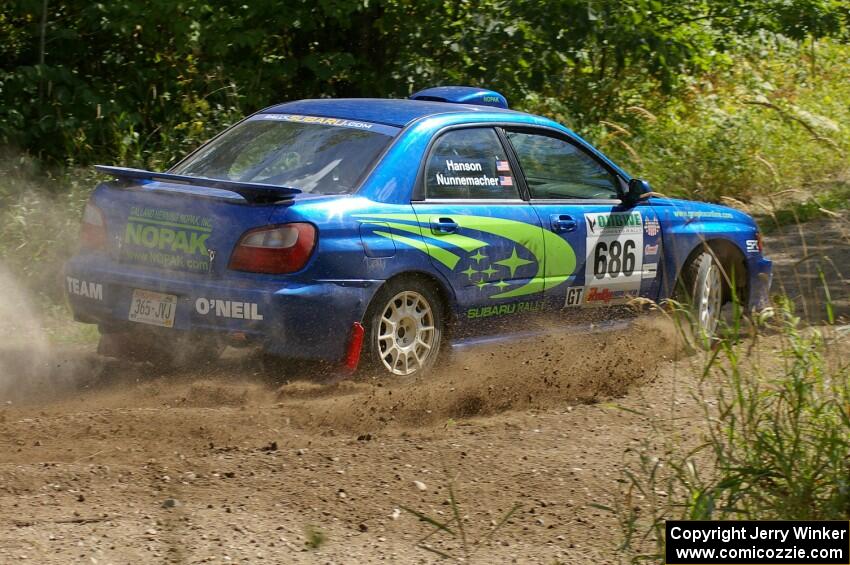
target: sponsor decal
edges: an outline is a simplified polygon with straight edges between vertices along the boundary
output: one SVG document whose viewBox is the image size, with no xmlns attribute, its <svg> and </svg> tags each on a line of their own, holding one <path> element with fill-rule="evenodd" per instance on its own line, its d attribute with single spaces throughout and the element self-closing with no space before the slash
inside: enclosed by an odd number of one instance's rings
<svg viewBox="0 0 850 565">
<path fill-rule="evenodd" d="M 759 251 L 758 241 L 756 240 L 746 240 L 746 248 L 748 253 L 758 253 Z"/>
<path fill-rule="evenodd" d="M 643 265 L 642 279 L 653 279 L 656 277 L 658 264 L 656 263 L 647 263 Z"/>
<path fill-rule="evenodd" d="M 660 229 L 660 224 L 657 218 L 653 217 L 654 218 L 647 218 L 644 224 L 644 227 L 647 235 L 651 237 L 655 237 L 659 233 Z"/>
<path fill-rule="evenodd" d="M 707 211 L 675 211 L 673 216 L 692 219 L 707 218 L 728 219 L 732 219 L 733 215 L 727 212 Z"/>
<path fill-rule="evenodd" d="M 201 216 L 151 208 L 137 207 L 133 206 L 130 211 L 125 230 L 123 243 L 119 247 L 122 259 L 168 268 L 204 272 L 209 270 L 213 253 L 206 245 L 213 231 L 211 219 Z"/>
<path fill-rule="evenodd" d="M 82 280 L 68 276 L 66 276 L 67 292 L 71 294 L 101 301 L 103 300 L 103 291 L 102 284 L 94 282 Z"/>
<path fill-rule="evenodd" d="M 259 313 L 259 308 L 257 303 L 204 298 L 200 297 L 195 302 L 195 308 L 197 313 L 201 315 L 212 315 L 225 318 L 251 320 L 263 320 L 263 315 Z"/>
<path fill-rule="evenodd" d="M 644 250 L 644 254 L 648 256 L 649 255 L 656 255 L 658 252 L 659 246 L 658 244 L 654 245 L 646 244 Z"/>
<path fill-rule="evenodd" d="M 641 285 L 643 266 L 644 240 L 644 230 L 643 219 L 639 211 L 623 213 L 591 213 L 584 215 L 587 226 L 585 268 L 585 277 L 586 285 L 591 288 L 585 292 L 585 303 L 598 302 L 602 299 L 591 300 L 591 291 L 595 287 L 594 297 L 599 296 L 598 292 L 604 287 L 615 292 L 626 293 L 631 292 L 638 293 Z"/>
<path fill-rule="evenodd" d="M 603 234 L 627 234 L 642 233 L 642 218 L 639 212 L 630 212 L 628 213 L 592 213 L 585 216 L 588 227 L 588 234 L 596 235 Z"/>
<path fill-rule="evenodd" d="M 496 170 L 499 172 L 510 172 L 510 169 L 509 162 L 505 160 L 498 160 L 497 158 L 496 163 Z"/>
<path fill-rule="evenodd" d="M 467 309 L 467 319 L 478 319 L 496 316 L 511 315 L 529 312 L 535 312 L 540 311 L 543 307 L 543 301 L 526 301 L 506 304 Z"/>
<path fill-rule="evenodd" d="M 335 118 L 315 116 L 284 114 L 263 114 L 257 117 L 268 120 L 275 120 L 292 122 L 334 126 L 364 129 L 372 129 L 374 125 L 367 122 Z"/>
<path fill-rule="evenodd" d="M 361 121 L 317 116 L 312 116 L 292 114 L 258 114 L 248 118 L 250 121 L 263 120 L 283 121 L 297 123 L 311 124 L 327 126 L 350 128 L 370 131 L 386 135 L 395 135 L 400 129 L 395 127 Z"/>
<path fill-rule="evenodd" d="M 206 245 L 206 241 L 209 237 L 209 233 L 200 233 L 192 231 L 176 229 L 169 227 L 153 226 L 134 223 L 131 219 L 127 225 L 125 236 L 126 242 L 135 245 L 140 245 L 150 248 L 195 255 L 209 255 Z"/>
<path fill-rule="evenodd" d="M 586 295 L 585 303 L 590 304 L 596 304 L 601 303 L 606 305 L 615 302 L 624 302 L 636 298 L 637 293 L 625 290 L 612 290 L 609 288 L 590 287 Z"/>
<path fill-rule="evenodd" d="M 431 233 L 431 219 L 419 217 L 415 214 L 358 214 L 359 221 L 382 227 L 387 231 L 376 229 L 373 233 L 426 254 L 434 261 L 457 275 L 465 275 L 466 284 L 477 288 L 491 299 L 500 299 L 525 296 L 552 289 L 573 279 L 577 261 L 573 247 L 560 236 L 548 230 L 541 231 L 539 225 L 507 219 L 472 215 L 452 214 L 452 219 L 462 228 L 463 233 L 435 235 Z M 514 243 L 508 256 L 488 252 L 489 242 L 465 234 L 476 232 L 489 236 L 503 238 Z"/>
<path fill-rule="evenodd" d="M 581 305 L 585 289 L 582 287 L 567 288 L 565 307 L 573 307 Z"/>
<path fill-rule="evenodd" d="M 513 186 L 513 180 L 511 176 L 500 176 L 499 179 L 499 184 L 502 186 Z"/>
</svg>

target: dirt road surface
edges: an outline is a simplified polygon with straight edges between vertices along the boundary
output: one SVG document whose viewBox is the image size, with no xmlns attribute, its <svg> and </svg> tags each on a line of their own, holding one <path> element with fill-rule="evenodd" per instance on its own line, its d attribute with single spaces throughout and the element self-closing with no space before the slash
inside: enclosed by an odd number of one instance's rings
<svg viewBox="0 0 850 565">
<path fill-rule="evenodd" d="M 701 432 L 690 390 L 702 358 L 676 348 L 673 329 L 657 316 L 621 332 L 559 337 L 465 353 L 427 380 L 396 383 L 368 379 L 321 385 L 298 373 L 284 377 L 260 358 L 231 351 L 217 364 L 164 373 L 149 366 L 99 358 L 90 347 L 45 348 L 41 340 L 24 336 L 4 345 L 0 381 L 0 563 L 431 563 L 440 559 L 415 545 L 431 529 L 404 507 L 443 521 L 451 519 L 450 484 L 458 501 L 468 545 L 486 535 L 513 506 L 520 507 L 489 542 L 475 545 L 474 563 L 617 563 L 620 534 L 615 517 L 591 504 L 612 504 L 622 464 L 647 436 L 652 421 L 675 419 L 681 437 L 698 437 Z M 788 229 L 767 241 L 784 288 L 814 311 L 822 301 L 797 233 Z M 836 257 L 848 252 L 839 226 L 829 223 L 807 252 Z M 460 556 L 463 542 L 442 531 L 427 540 L 437 550 Z M 837 275 L 830 282 L 839 315 L 845 311 L 846 281 Z"/>
</svg>

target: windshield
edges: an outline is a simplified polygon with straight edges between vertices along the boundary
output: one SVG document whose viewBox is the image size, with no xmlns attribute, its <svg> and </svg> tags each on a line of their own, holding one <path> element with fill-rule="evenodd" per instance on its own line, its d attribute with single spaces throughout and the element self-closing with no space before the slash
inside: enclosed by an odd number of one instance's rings
<svg viewBox="0 0 850 565">
<path fill-rule="evenodd" d="M 306 192 L 325 194 L 351 193 L 370 166 L 391 141 L 398 128 L 364 122 L 340 119 L 286 114 L 258 114 L 244 121 L 209 143 L 173 169 L 172 173 L 200 177 L 260 183 L 296 188 Z"/>
</svg>

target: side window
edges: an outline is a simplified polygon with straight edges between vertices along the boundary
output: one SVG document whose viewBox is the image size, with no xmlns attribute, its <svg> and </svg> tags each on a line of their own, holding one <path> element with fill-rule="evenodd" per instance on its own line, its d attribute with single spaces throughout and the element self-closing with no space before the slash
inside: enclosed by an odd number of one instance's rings
<svg viewBox="0 0 850 565">
<path fill-rule="evenodd" d="M 507 136 L 514 148 L 524 173 L 532 198 L 545 199 L 595 199 L 618 198 L 617 181 L 613 175 L 592 157 L 576 146 L 558 138 L 545 135 L 517 132 L 507 132 Z"/>
<path fill-rule="evenodd" d="M 471 128 L 460 130 L 453 130 L 441 136 L 434 145 L 428 158 L 426 169 L 426 197 L 432 199 L 519 199 L 518 191 L 513 174 L 502 145 L 495 131 L 490 128 Z"/>
</svg>

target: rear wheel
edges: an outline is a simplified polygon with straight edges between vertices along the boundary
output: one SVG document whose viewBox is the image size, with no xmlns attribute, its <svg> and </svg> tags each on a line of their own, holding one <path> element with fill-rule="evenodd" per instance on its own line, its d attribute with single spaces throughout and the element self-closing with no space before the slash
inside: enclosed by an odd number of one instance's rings
<svg viewBox="0 0 850 565">
<path fill-rule="evenodd" d="M 714 255 L 708 251 L 704 251 L 692 259 L 683 271 L 682 289 L 684 293 L 684 299 L 689 308 L 692 330 L 697 341 L 703 348 L 710 348 L 717 338 L 718 330 L 724 298 L 724 287 L 722 269 Z"/>
<path fill-rule="evenodd" d="M 432 285 L 414 278 L 407 278 L 389 282 L 377 294 L 370 309 L 368 355 L 371 366 L 383 374 L 407 378 L 422 375 L 432 368 L 438 358 L 443 332 L 443 305 Z"/>
</svg>

